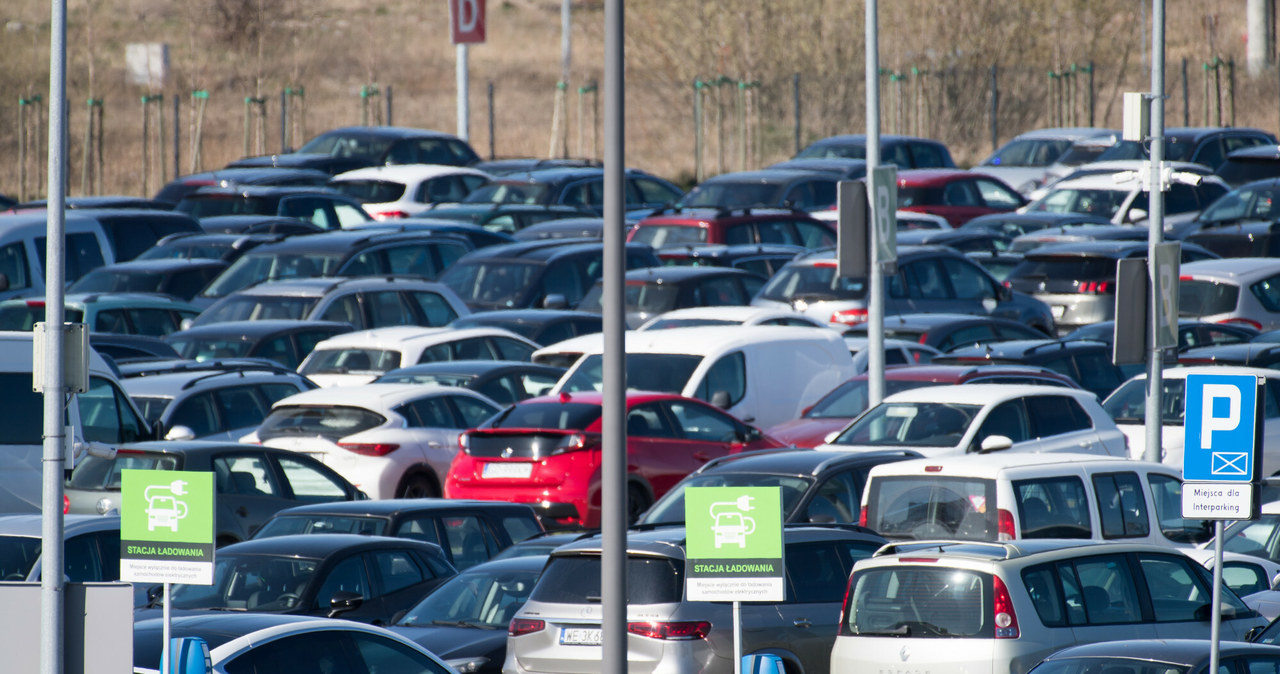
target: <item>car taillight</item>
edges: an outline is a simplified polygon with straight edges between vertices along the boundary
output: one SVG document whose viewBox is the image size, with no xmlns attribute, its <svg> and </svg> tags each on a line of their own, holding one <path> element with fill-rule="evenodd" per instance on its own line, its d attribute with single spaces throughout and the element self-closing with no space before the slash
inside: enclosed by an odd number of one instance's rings
<svg viewBox="0 0 1280 674">
<path fill-rule="evenodd" d="M 410 217 L 410 215 L 403 211 L 396 210 L 392 211 L 382 211 L 373 213 L 372 216 L 375 220 L 382 220 L 406 218 Z"/>
<path fill-rule="evenodd" d="M 841 605 L 838 632 L 840 636 L 851 636 L 852 632 L 848 626 L 847 620 L 850 607 L 850 599 L 857 574 L 853 572 L 850 576 L 847 582 L 846 589 Z"/>
<path fill-rule="evenodd" d="M 542 620 L 522 618 L 513 618 L 510 623 L 508 632 L 509 636 L 519 636 L 543 630 L 546 623 Z"/>
<path fill-rule="evenodd" d="M 849 325 L 859 324 L 868 320 L 868 310 L 864 308 L 859 308 L 833 312 L 828 322 Z"/>
<path fill-rule="evenodd" d="M 993 576 L 993 609 L 996 638 L 1019 638 L 1019 629 L 1015 611 L 1010 594 L 1004 582 L 997 576 Z"/>
<path fill-rule="evenodd" d="M 46 306 L 45 300 L 27 300 L 25 303 L 27 307 L 34 308 L 42 308 Z"/>
<path fill-rule="evenodd" d="M 627 628 L 628 633 L 655 639 L 668 640 L 687 640 L 706 639 L 712 625 L 706 621 L 672 622 L 655 622 L 636 622 L 628 623 Z"/>
<path fill-rule="evenodd" d="M 1078 292 L 1085 294 L 1107 294 L 1111 289 L 1111 281 L 1081 281 L 1078 286 Z"/>
<path fill-rule="evenodd" d="M 1234 324 L 1245 325 L 1261 331 L 1263 327 L 1261 323 L 1247 318 L 1239 317 L 1234 317 L 1218 321 L 1219 324 Z"/>
<path fill-rule="evenodd" d="M 1003 509 L 997 510 L 998 518 L 998 541 L 1014 540 L 1016 535 L 1013 517 L 1010 511 Z"/>
<path fill-rule="evenodd" d="M 64 504 L 63 513 L 64 515 L 69 513 L 69 509 L 70 503 L 69 498 L 65 493 L 63 498 Z"/>
<path fill-rule="evenodd" d="M 859 526 L 866 527 L 868 519 L 868 515 L 866 506 L 862 506 L 860 510 L 859 519 Z"/>
<path fill-rule="evenodd" d="M 465 452 L 469 451 L 469 433 L 464 432 L 459 434 L 457 442 L 458 442 L 459 449 Z"/>
<path fill-rule="evenodd" d="M 399 444 L 383 443 L 338 443 L 338 446 L 354 453 L 369 456 L 384 456 L 398 449 Z"/>
<path fill-rule="evenodd" d="M 567 435 L 551 450 L 550 454 L 553 455 L 582 450 L 587 448 L 594 443 L 587 438 L 586 434 L 582 433 L 572 433 Z"/>
</svg>

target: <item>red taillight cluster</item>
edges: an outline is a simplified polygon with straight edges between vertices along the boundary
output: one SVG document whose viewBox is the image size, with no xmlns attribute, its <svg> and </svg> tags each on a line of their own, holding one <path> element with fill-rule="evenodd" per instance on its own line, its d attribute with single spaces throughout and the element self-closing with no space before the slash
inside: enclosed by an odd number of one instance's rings
<svg viewBox="0 0 1280 674">
<path fill-rule="evenodd" d="M 64 515 L 69 513 L 69 508 L 70 504 L 69 497 L 64 493 L 63 502 L 64 502 L 63 507 L 63 513 Z"/>
<path fill-rule="evenodd" d="M 1081 281 L 1078 286 L 1078 292 L 1085 294 L 1106 294 L 1111 291 L 1111 281 Z"/>
<path fill-rule="evenodd" d="M 1000 509 L 997 511 L 998 519 L 998 535 L 997 540 L 1001 541 L 1014 540 L 1016 536 L 1014 521 L 1011 511 Z"/>
<path fill-rule="evenodd" d="M 866 506 L 862 506 L 860 509 L 859 520 L 859 526 L 867 527 L 868 515 Z"/>
<path fill-rule="evenodd" d="M 384 456 L 398 449 L 399 444 L 381 443 L 338 443 L 338 446 L 357 454 L 369 456 Z"/>
<path fill-rule="evenodd" d="M 1263 327 L 1261 323 L 1247 318 L 1237 317 L 1217 321 L 1221 324 L 1235 324 L 1248 326 L 1261 331 Z"/>
<path fill-rule="evenodd" d="M 513 618 L 509 624 L 509 628 L 508 632 L 509 636 L 519 636 L 543 630 L 546 623 L 542 620 L 522 618 Z"/>
<path fill-rule="evenodd" d="M 638 622 L 628 623 L 627 628 L 628 633 L 655 639 L 668 640 L 688 640 L 705 639 L 710 632 L 711 624 L 705 621 L 673 622 Z"/>
<path fill-rule="evenodd" d="M 864 308 L 856 308 L 833 312 L 828 322 L 849 325 L 859 324 L 868 321 L 868 310 Z"/>
<path fill-rule="evenodd" d="M 375 220 L 382 220 L 408 218 L 411 215 L 406 212 L 397 210 L 391 211 L 384 211 L 373 213 L 372 216 Z"/>
<path fill-rule="evenodd" d="M 995 635 L 996 639 L 1007 638 L 1019 638 L 1018 622 L 1009 591 L 1003 581 L 997 576 L 992 576 L 993 582 L 993 609 L 995 628 Z"/>
</svg>

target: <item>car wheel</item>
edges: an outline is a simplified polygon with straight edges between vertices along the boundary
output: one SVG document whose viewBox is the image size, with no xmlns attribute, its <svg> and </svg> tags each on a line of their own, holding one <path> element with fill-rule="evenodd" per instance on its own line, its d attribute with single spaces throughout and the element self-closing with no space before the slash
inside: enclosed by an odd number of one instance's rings
<svg viewBox="0 0 1280 674">
<path fill-rule="evenodd" d="M 419 474 L 407 478 L 402 485 L 397 497 L 400 498 L 424 498 L 439 497 L 440 493 L 434 482 L 427 477 Z"/>
<path fill-rule="evenodd" d="M 627 521 L 629 525 L 635 523 L 641 515 L 649 508 L 652 503 L 645 489 L 638 485 L 634 484 L 629 484 L 627 490 Z"/>
</svg>

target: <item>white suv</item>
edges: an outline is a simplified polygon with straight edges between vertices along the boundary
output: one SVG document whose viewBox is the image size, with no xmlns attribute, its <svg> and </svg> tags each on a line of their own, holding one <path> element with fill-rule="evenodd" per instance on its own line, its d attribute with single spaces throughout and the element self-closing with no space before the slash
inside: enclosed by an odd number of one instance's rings
<svg viewBox="0 0 1280 674">
<path fill-rule="evenodd" d="M 1076 644 L 1134 638 L 1205 638 L 1209 635 L 1212 575 L 1188 556 L 1160 546 L 1082 541 L 1045 540 L 992 543 L 934 541 L 890 544 L 855 565 L 843 605 L 840 629 L 830 657 L 831 672 L 874 671 L 952 673 L 985 671 L 1023 674 L 1052 652 Z M 1222 639 L 1241 641 L 1248 630 L 1267 622 L 1226 588 L 1221 597 Z"/>
</svg>

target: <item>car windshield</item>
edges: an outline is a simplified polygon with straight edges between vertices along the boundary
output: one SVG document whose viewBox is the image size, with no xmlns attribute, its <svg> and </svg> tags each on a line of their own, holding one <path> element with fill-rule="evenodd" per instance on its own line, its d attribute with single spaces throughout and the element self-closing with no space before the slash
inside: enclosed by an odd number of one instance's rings
<svg viewBox="0 0 1280 674">
<path fill-rule="evenodd" d="M 517 306 L 535 284 L 543 265 L 505 260 L 495 260 L 454 264 L 440 277 L 439 281 L 454 291 L 464 302 L 486 306 L 508 308 Z"/>
<path fill-rule="evenodd" d="M 868 390 L 869 386 L 867 379 L 854 379 L 846 382 L 822 398 L 803 417 L 808 419 L 843 418 L 848 419 L 857 416 L 867 409 L 869 400 Z M 937 385 L 935 381 L 885 380 L 884 395 L 890 395 L 911 389 Z"/>
<path fill-rule="evenodd" d="M 1109 219 L 1114 216 L 1129 196 L 1130 190 L 1109 189 L 1063 188 L 1054 190 L 1028 207 L 1028 211 L 1038 211 L 1060 213 L 1082 213 Z M 1144 203 L 1140 196 L 1137 203 Z"/>
<path fill-rule="evenodd" d="M 23 581 L 27 579 L 40 557 L 42 538 L 33 536 L 0 536 L 0 578 L 7 580 Z"/>
<path fill-rule="evenodd" d="M 601 601 L 601 555 L 569 555 L 552 558 L 535 587 L 531 597 L 534 602 L 599 605 Z M 671 558 L 630 556 L 627 560 L 626 577 L 627 605 L 678 604 L 683 596 L 684 582 L 684 564 Z"/>
<path fill-rule="evenodd" d="M 864 278 L 843 278 L 838 276 L 835 260 L 829 263 L 788 265 L 775 274 L 761 290 L 758 296 L 764 299 L 790 303 L 799 300 L 805 301 L 842 300 L 861 299 L 866 296 L 866 283 Z"/>
<path fill-rule="evenodd" d="M 868 411 L 837 437 L 833 444 L 852 445 L 926 447 L 956 447 L 983 406 L 951 403 L 917 402 L 901 402 L 897 403 L 884 403 Z"/>
<path fill-rule="evenodd" d="M 873 479 L 868 487 L 865 510 L 867 525 L 887 538 L 900 539 L 940 539 L 995 540 L 998 527 L 995 508 L 990 506 L 996 499 L 996 485 L 994 480 L 971 477 L 944 477 L 936 475 L 887 475 Z"/>
<path fill-rule="evenodd" d="M 391 383 L 431 385 L 465 388 L 475 379 L 475 375 L 439 373 L 389 372 L 377 378 L 376 383 Z"/>
<path fill-rule="evenodd" d="M 783 185 L 761 182 L 757 180 L 749 181 L 708 181 L 690 190 L 678 205 L 680 207 L 714 207 L 737 208 L 779 206 L 781 202 Z"/>
<path fill-rule="evenodd" d="M 316 253 L 284 254 L 266 252 L 258 254 L 249 253 L 237 260 L 217 277 L 200 293 L 200 297 L 217 298 L 256 284 L 270 281 L 335 275 L 346 253 L 338 252 L 327 254 Z"/>
<path fill-rule="evenodd" d="M 708 228 L 691 225 L 646 225 L 635 228 L 631 241 L 647 244 L 655 248 L 660 248 L 666 246 L 707 243 L 708 237 Z"/>
<path fill-rule="evenodd" d="M 137 406 L 144 418 L 149 424 L 153 424 L 159 420 L 165 410 L 173 401 L 173 397 L 157 396 L 139 396 L 135 395 L 130 397 Z"/>
<path fill-rule="evenodd" d="M 1072 146 L 1072 141 L 1065 139 L 1025 139 L 1012 141 L 999 149 L 982 164 L 986 166 L 1033 167 L 1044 167 L 1052 164 Z"/>
<path fill-rule="evenodd" d="M 298 370 L 304 375 L 323 374 L 371 373 L 383 373 L 400 366 L 402 354 L 396 351 L 367 348 L 334 349 L 314 350 Z"/>
<path fill-rule="evenodd" d="M 1147 141 L 1138 142 L 1122 140 L 1113 145 L 1097 157 L 1096 161 L 1147 159 L 1148 153 L 1146 146 Z M 1191 153 L 1195 146 L 1193 142 L 1182 141 L 1177 138 L 1166 137 L 1164 143 L 1164 161 L 1188 161 Z"/>
<path fill-rule="evenodd" d="M 348 516 L 317 514 L 300 514 L 296 515 L 275 515 L 252 537 L 256 539 L 298 534 L 325 533 L 344 533 L 366 535 L 384 535 L 388 522 L 386 518 L 366 516 Z"/>
<path fill-rule="evenodd" d="M 321 437 L 335 442 L 345 437 L 381 425 L 387 421 L 383 416 L 373 411 L 358 407 L 334 405 L 325 406 L 286 405 L 273 409 L 263 422 L 258 431 L 259 440 L 264 441 L 279 437 Z"/>
<path fill-rule="evenodd" d="M 1103 407 L 1117 423 L 1145 424 L 1146 379 L 1133 379 L 1122 385 L 1103 401 Z M 1185 395 L 1185 379 L 1177 378 L 1163 378 L 1162 383 L 1162 417 L 1164 425 L 1182 426 L 1184 422 Z"/>
<path fill-rule="evenodd" d="M 478 568 L 469 570 L 451 579 L 432 592 L 406 614 L 399 625 L 408 626 L 446 625 L 505 630 L 516 613 L 526 602 L 541 570 L 493 570 Z"/>
<path fill-rule="evenodd" d="M 319 297 L 291 296 L 266 296 L 244 295 L 237 297 L 228 297 L 203 312 L 200 316 L 199 324 L 207 324 L 231 321 L 277 319 L 306 319 L 311 310 L 319 301 Z"/>
<path fill-rule="evenodd" d="M 123 292 L 155 293 L 159 291 L 162 284 L 165 280 L 164 275 L 148 272 L 128 272 L 120 270 L 99 269 L 89 273 L 74 282 L 67 289 L 67 293 L 100 293 Z"/>
<path fill-rule="evenodd" d="M 254 346 L 254 342 L 236 337 L 224 338 L 219 339 L 206 337 L 191 338 L 179 336 L 165 339 L 183 358 L 204 361 L 218 358 L 239 357 L 246 356 L 250 349 Z"/>
<path fill-rule="evenodd" d="M 1280 186 L 1271 183 L 1255 187 L 1244 187 L 1231 191 L 1212 203 L 1198 218 L 1206 228 L 1241 221 L 1253 220 L 1270 221 L 1280 219 Z"/>
<path fill-rule="evenodd" d="M 305 144 L 297 150 L 301 153 L 326 154 L 330 155 L 376 161 L 386 155 L 392 143 L 391 139 L 374 137 L 362 134 L 353 136 L 347 136 L 341 133 L 328 133 L 321 135 Z"/>
<path fill-rule="evenodd" d="M 510 182 L 500 181 L 483 186 L 471 192 L 463 199 L 463 203 L 502 203 L 525 204 L 541 204 L 549 202 L 549 186 L 543 183 L 533 182 Z"/>
<path fill-rule="evenodd" d="M 1112 656 L 1100 656 L 1096 657 L 1070 657 L 1043 662 L 1032 669 L 1032 674 L 1085 674 L 1095 672 L 1122 672 L 1126 674 L 1185 674 L 1193 668 L 1189 665 L 1181 665 L 1164 662 L 1124 658 Z M 1272 658 L 1265 658 L 1267 667 L 1274 666 Z M 1252 671 L 1253 668 L 1242 662 L 1246 671 Z M 1247 656 L 1240 659 L 1247 660 Z"/>
<path fill-rule="evenodd" d="M 1280 515 L 1272 514 L 1262 514 L 1256 520 L 1232 522 L 1228 524 L 1223 533 L 1223 551 L 1245 554 L 1265 559 L 1275 559 L 1274 548 L 1277 535 L 1280 531 Z M 1280 638 L 1280 631 L 1275 635 Z"/>
<path fill-rule="evenodd" d="M 210 609 L 268 611 L 282 611 L 294 608 L 317 569 L 319 561 L 314 559 L 303 559 L 293 555 L 239 554 L 220 552 L 215 562 L 213 584 L 208 586 L 176 584 L 171 587 L 170 607 L 180 609 Z"/>
<path fill-rule="evenodd" d="M 680 394 L 685 388 L 691 376 L 704 358 L 699 355 L 642 353 L 629 353 L 626 359 L 628 389 Z M 602 355 L 586 355 L 581 363 L 562 387 L 563 392 L 602 391 Z"/>
<path fill-rule="evenodd" d="M 670 491 L 655 503 L 641 519 L 641 523 L 672 523 L 685 521 L 685 490 L 690 487 L 779 487 L 781 492 L 783 515 L 784 520 L 789 517 L 813 482 L 815 478 L 761 473 L 710 473 L 712 474 L 692 475 L 682 480 Z"/>
<path fill-rule="evenodd" d="M 866 159 L 866 145 L 853 142 L 839 143 L 838 142 L 812 144 L 796 155 L 795 159 L 820 158 L 839 158 Z"/>
</svg>

